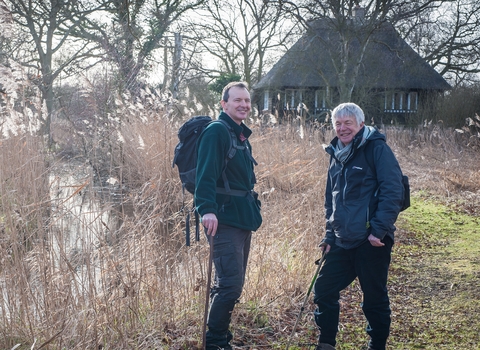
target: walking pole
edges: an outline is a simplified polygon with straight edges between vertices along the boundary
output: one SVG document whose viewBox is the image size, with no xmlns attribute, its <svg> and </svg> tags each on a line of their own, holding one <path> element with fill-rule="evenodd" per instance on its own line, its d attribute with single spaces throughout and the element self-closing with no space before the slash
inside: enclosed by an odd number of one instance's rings
<svg viewBox="0 0 480 350">
<path fill-rule="evenodd" d="M 211 280 L 212 267 L 213 253 L 213 245 L 214 241 L 213 239 L 213 235 L 207 235 L 209 238 L 209 243 L 210 247 L 209 254 L 209 258 L 208 265 L 206 291 L 205 300 L 204 319 L 202 333 L 202 349 L 205 350 L 206 348 L 206 331 L 208 314 L 210 294 Z"/>
<path fill-rule="evenodd" d="M 327 253 L 323 252 L 322 257 L 316 261 L 315 262 L 318 266 L 311 282 L 309 288 L 305 297 L 299 313 L 294 326 L 291 334 L 288 340 L 285 350 L 288 350 L 292 339 L 295 333 L 298 324 L 305 307 L 305 305 L 312 290 L 317 277 L 319 273 L 323 262 Z"/>
</svg>

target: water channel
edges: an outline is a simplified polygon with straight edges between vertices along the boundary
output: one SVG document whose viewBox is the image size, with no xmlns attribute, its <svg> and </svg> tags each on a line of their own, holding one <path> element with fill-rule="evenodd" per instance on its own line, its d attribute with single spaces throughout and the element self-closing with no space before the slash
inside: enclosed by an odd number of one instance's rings
<svg viewBox="0 0 480 350">
<path fill-rule="evenodd" d="M 119 227 L 118 219 L 113 213 L 122 200 L 122 194 L 117 180 L 113 178 L 108 179 L 105 186 L 96 186 L 92 168 L 84 163 L 78 162 L 60 163 L 50 175 L 50 183 L 52 242 L 52 249 L 59 265 L 61 260 L 67 262 L 75 272 L 76 281 L 83 289 L 100 288 L 100 268 L 96 261 L 97 251 Z M 93 281 L 95 285 L 90 285 Z"/>
</svg>

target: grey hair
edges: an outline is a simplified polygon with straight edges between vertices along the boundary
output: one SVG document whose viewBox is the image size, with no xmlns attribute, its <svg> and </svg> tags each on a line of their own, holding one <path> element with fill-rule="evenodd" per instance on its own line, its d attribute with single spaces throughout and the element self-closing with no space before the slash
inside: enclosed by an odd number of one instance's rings
<svg viewBox="0 0 480 350">
<path fill-rule="evenodd" d="M 363 111 L 359 106 L 354 103 L 348 102 L 350 103 L 343 103 L 337 106 L 332 112 L 332 122 L 334 126 L 337 119 L 342 119 L 348 117 L 355 117 L 358 125 L 365 121 L 365 117 Z"/>
<path fill-rule="evenodd" d="M 228 102 L 229 96 L 229 92 L 230 88 L 234 87 L 245 88 L 247 91 L 248 89 L 248 84 L 245 82 L 229 82 L 224 88 L 222 92 L 222 100 L 226 102 Z"/>
</svg>

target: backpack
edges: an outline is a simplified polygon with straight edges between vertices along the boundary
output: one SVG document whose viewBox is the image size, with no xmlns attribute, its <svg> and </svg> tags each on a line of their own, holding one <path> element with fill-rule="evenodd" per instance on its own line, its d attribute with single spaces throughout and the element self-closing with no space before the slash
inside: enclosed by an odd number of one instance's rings
<svg viewBox="0 0 480 350">
<path fill-rule="evenodd" d="M 229 195 L 240 196 L 245 196 L 249 193 L 245 191 L 231 190 L 226 175 L 226 171 L 228 163 L 235 155 L 238 150 L 246 150 L 245 146 L 239 144 L 237 137 L 232 127 L 225 120 L 213 120 L 208 116 L 195 116 L 188 120 L 179 128 L 178 133 L 179 141 L 174 150 L 174 158 L 172 164 L 172 169 L 177 165 L 182 186 L 183 195 L 186 189 L 191 194 L 195 193 L 196 168 L 197 164 L 197 142 L 200 136 L 207 126 L 212 123 L 219 123 L 224 126 L 230 137 L 230 146 L 223 164 L 222 177 L 224 184 L 224 188 L 216 188 L 216 192 Z M 196 241 L 199 241 L 199 217 L 194 204 L 192 210 L 195 214 L 196 230 Z M 190 216 L 189 212 L 186 219 L 186 238 L 187 246 L 190 246 L 190 228 L 189 224 Z M 247 153 L 254 165 L 258 164 L 248 151 Z M 186 207 L 183 204 L 181 211 Z"/>
<path fill-rule="evenodd" d="M 213 120 L 208 116 L 195 116 L 184 123 L 178 131 L 178 135 L 179 141 L 174 150 L 174 157 L 172 167 L 173 169 L 177 165 L 182 185 L 182 189 L 186 189 L 189 193 L 194 194 L 195 188 L 196 159 L 197 155 L 196 143 L 201 134 L 206 127 Z"/>
<path fill-rule="evenodd" d="M 410 207 L 411 202 L 410 201 L 410 189 L 409 180 L 408 176 L 402 173 L 402 175 L 403 195 L 402 205 L 400 211 L 403 211 Z M 373 150 L 373 146 L 374 142 L 368 142 L 366 146 L 364 147 L 366 147 L 371 144 L 372 145 L 368 150 L 369 154 L 366 155 L 366 159 L 368 164 L 370 168 L 375 169 L 374 166 L 372 166 L 371 162 L 374 158 Z"/>
</svg>

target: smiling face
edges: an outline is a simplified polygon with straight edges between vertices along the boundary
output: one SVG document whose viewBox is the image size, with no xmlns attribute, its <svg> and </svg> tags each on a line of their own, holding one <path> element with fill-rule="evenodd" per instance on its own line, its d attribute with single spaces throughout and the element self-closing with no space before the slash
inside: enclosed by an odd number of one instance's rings
<svg viewBox="0 0 480 350">
<path fill-rule="evenodd" d="M 352 115 L 353 116 L 348 116 L 341 118 L 337 118 L 335 122 L 335 128 L 337 136 L 341 142 L 345 145 L 349 144 L 364 125 L 364 121 L 358 124 L 356 117 Z"/>
<path fill-rule="evenodd" d="M 246 88 L 242 88 L 237 86 L 234 86 L 229 89 L 228 94 L 228 101 L 221 100 L 221 104 L 224 112 L 232 118 L 236 123 L 240 125 L 242 121 L 246 119 L 251 109 L 251 105 L 250 94 Z"/>
</svg>

